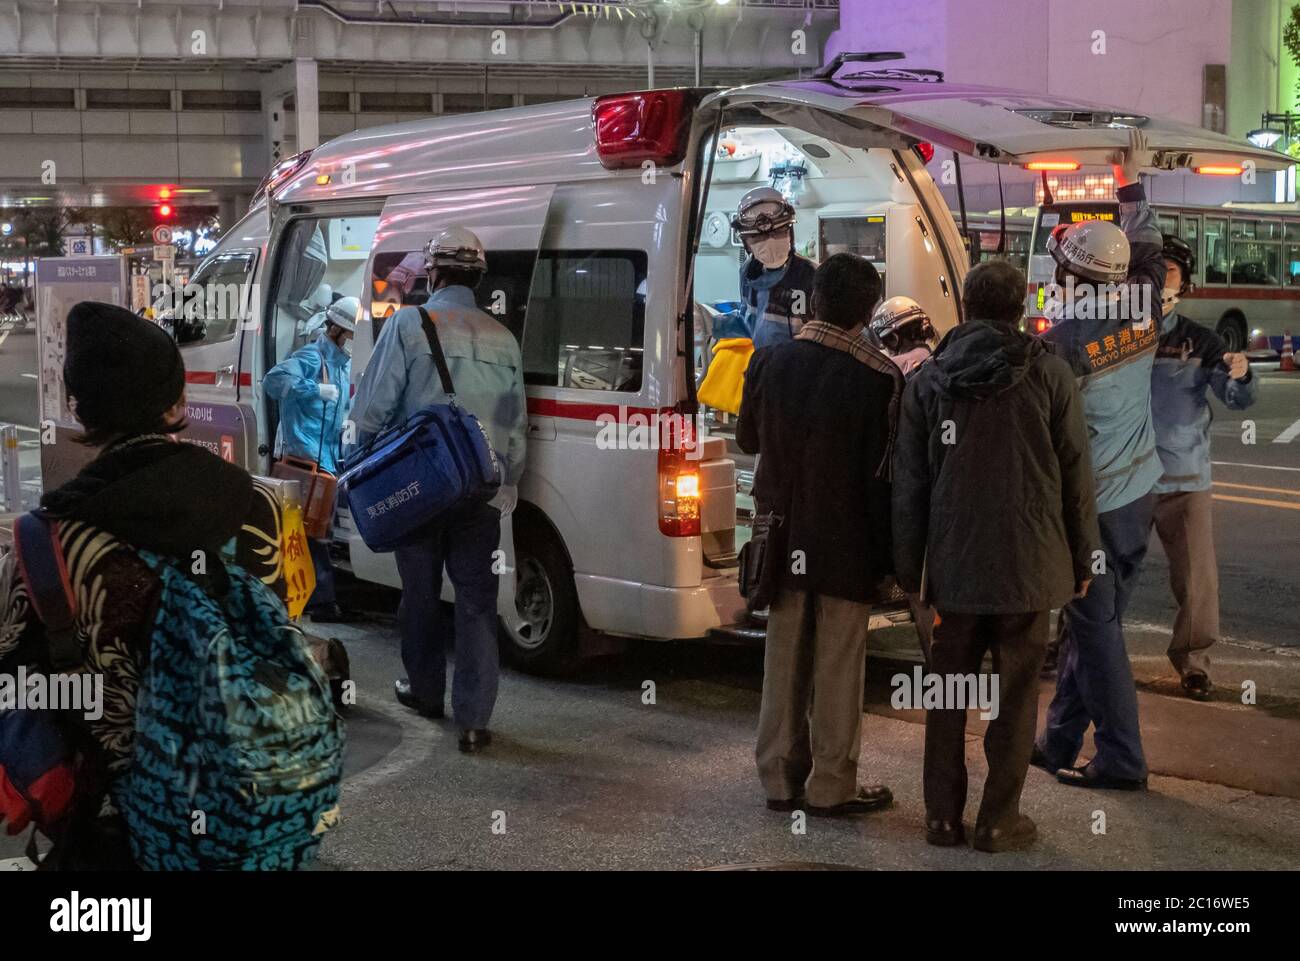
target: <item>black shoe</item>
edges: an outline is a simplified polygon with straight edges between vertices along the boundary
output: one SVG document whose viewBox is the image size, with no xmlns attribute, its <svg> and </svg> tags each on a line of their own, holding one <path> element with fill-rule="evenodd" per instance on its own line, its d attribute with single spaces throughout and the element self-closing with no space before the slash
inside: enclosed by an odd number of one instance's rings
<svg viewBox="0 0 1300 961">
<path fill-rule="evenodd" d="M 945 847 L 957 846 L 965 843 L 965 835 L 964 826 L 960 823 L 937 819 L 926 821 L 926 840 L 928 844 Z"/>
<path fill-rule="evenodd" d="M 768 810 L 780 812 L 792 812 L 796 810 L 800 810 L 806 808 L 806 800 L 802 797 L 785 799 L 767 799 L 766 806 Z"/>
<path fill-rule="evenodd" d="M 972 843 L 974 849 L 987 853 L 998 853 L 1023 850 L 1033 845 L 1037 839 L 1037 832 L 1035 822 L 1025 814 L 1019 814 L 1015 822 L 1008 828 L 983 829 L 977 826 Z"/>
<path fill-rule="evenodd" d="M 1043 770 L 1050 774 L 1055 775 L 1059 769 L 1057 766 L 1050 764 L 1046 756 L 1036 744 L 1035 744 L 1031 753 L 1030 764 Z"/>
<path fill-rule="evenodd" d="M 486 729 L 468 729 L 461 732 L 458 746 L 460 751 L 468 754 L 477 753 L 489 746 L 492 740 L 491 732 Z"/>
<path fill-rule="evenodd" d="M 415 711 L 422 716 L 430 719 L 439 720 L 444 718 L 445 714 L 444 709 L 441 704 L 435 705 L 420 700 L 414 695 L 409 680 L 405 678 L 395 680 L 394 688 L 396 698 L 400 704 Z"/>
<path fill-rule="evenodd" d="M 1056 772 L 1057 781 L 1067 785 L 1086 788 L 1131 791 L 1143 791 L 1147 789 L 1147 778 L 1135 779 L 1123 778 L 1092 773 L 1090 765 L 1078 768 L 1065 768 Z"/>
<path fill-rule="evenodd" d="M 865 814 L 888 807 L 892 803 L 893 795 L 888 787 L 881 785 L 860 786 L 855 797 L 845 802 L 830 807 L 806 806 L 807 814 L 818 817 L 841 817 Z"/>
<path fill-rule="evenodd" d="M 1204 702 L 1211 700 L 1214 687 L 1207 676 L 1203 674 L 1193 674 L 1183 678 L 1181 686 L 1185 694 L 1191 699 Z"/>
<path fill-rule="evenodd" d="M 359 612 L 343 608 L 338 603 L 330 603 L 305 611 L 314 623 L 339 623 L 344 624 L 361 622 L 367 619 L 365 615 Z"/>
</svg>

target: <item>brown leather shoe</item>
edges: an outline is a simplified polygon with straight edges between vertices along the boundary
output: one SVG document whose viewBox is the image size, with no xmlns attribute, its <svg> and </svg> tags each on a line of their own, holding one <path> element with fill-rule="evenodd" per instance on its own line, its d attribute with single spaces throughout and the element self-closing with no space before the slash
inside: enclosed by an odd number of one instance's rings
<svg viewBox="0 0 1300 961">
<path fill-rule="evenodd" d="M 806 810 L 809 815 L 817 817 L 835 817 L 854 816 L 868 813 L 888 807 L 892 803 L 893 795 L 889 788 L 883 785 L 860 786 L 854 798 L 831 807 L 822 807 L 807 805 Z"/>
<path fill-rule="evenodd" d="M 1033 845 L 1037 839 L 1037 830 L 1034 820 L 1021 813 L 1009 827 L 996 827 L 990 830 L 977 826 L 971 845 L 977 850 L 987 853 L 998 853 L 1023 850 Z"/>
<path fill-rule="evenodd" d="M 926 840 L 928 844 L 945 847 L 950 847 L 964 844 L 966 839 L 964 827 L 960 822 L 953 822 L 939 819 L 927 820 L 926 827 Z"/>
</svg>

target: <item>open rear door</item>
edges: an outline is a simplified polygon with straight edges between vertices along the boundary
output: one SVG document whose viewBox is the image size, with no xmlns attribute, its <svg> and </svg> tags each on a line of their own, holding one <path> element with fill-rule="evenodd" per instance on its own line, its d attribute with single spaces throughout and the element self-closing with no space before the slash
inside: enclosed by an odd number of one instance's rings
<svg viewBox="0 0 1300 961">
<path fill-rule="evenodd" d="M 1257 171 L 1285 169 L 1292 161 L 1282 154 L 1250 145 L 1193 125 L 1137 112 L 1056 96 L 1000 88 L 901 78 L 906 72 L 881 70 L 853 73 L 837 78 L 739 88 L 728 93 L 751 95 L 764 86 L 784 88 L 786 97 L 800 90 L 809 105 L 854 101 L 853 114 L 880 127 L 984 160 L 1012 164 L 1027 164 L 1035 161 L 1070 160 L 1083 166 L 1106 164 L 1111 150 L 1126 145 L 1129 127 L 1142 128 L 1154 153 L 1153 168 L 1163 170 L 1246 167 L 1252 163 Z"/>
<path fill-rule="evenodd" d="M 475 292 L 480 308 L 500 319 L 522 343 L 527 298 L 553 192 L 553 185 L 482 188 L 403 195 L 390 198 L 382 210 L 366 272 L 363 318 L 355 334 L 352 376 L 355 385 L 364 374 L 384 319 L 402 304 L 423 303 L 426 297 L 422 250 L 438 231 L 453 224 L 469 228 L 481 239 L 487 252 L 488 272 Z M 352 569 L 361 578 L 400 587 L 393 555 L 370 553 L 348 521 L 347 525 Z M 502 524 L 500 548 L 510 573 L 500 578 L 499 613 L 506 618 L 516 618 L 513 535 L 509 517 Z M 452 598 L 450 580 L 444 577 L 444 600 Z"/>
</svg>

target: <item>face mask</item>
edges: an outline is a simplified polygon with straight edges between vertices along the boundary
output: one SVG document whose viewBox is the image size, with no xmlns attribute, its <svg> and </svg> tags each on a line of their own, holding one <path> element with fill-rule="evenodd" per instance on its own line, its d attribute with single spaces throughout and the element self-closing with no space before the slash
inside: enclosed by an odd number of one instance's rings
<svg viewBox="0 0 1300 961">
<path fill-rule="evenodd" d="M 345 338 L 339 346 L 346 356 L 350 358 L 353 352 L 352 338 Z"/>
<path fill-rule="evenodd" d="M 1169 314 L 1180 300 L 1180 292 L 1179 288 L 1173 288 L 1165 287 L 1162 292 L 1162 310 L 1165 315 Z"/>
<path fill-rule="evenodd" d="M 783 266 L 789 258 L 791 250 L 791 243 L 787 235 L 752 242 L 750 249 L 754 257 L 767 269 L 774 269 Z"/>
</svg>

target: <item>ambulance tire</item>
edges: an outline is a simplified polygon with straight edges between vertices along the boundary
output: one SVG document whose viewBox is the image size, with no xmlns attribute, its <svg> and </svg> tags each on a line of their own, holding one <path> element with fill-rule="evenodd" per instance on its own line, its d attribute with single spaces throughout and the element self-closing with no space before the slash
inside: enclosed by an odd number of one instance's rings
<svg viewBox="0 0 1300 961">
<path fill-rule="evenodd" d="M 514 521 L 517 579 L 516 605 L 528 622 L 521 630 L 512 629 L 503 622 L 499 623 L 500 646 L 504 659 L 522 672 L 545 676 L 569 674 L 580 662 L 579 640 L 582 621 L 571 564 L 557 536 L 545 519 L 525 508 L 515 514 Z"/>
<path fill-rule="evenodd" d="M 1243 313 L 1236 310 L 1230 310 L 1220 319 L 1216 331 L 1223 340 L 1227 351 L 1237 353 L 1245 351 L 1249 345 L 1247 321 Z"/>
</svg>

